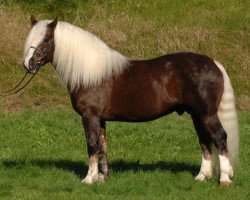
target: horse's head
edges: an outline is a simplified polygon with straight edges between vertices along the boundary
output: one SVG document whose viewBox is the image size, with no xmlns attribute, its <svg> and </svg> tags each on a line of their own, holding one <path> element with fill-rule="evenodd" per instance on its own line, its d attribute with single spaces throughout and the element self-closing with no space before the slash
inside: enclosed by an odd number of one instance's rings
<svg viewBox="0 0 250 200">
<path fill-rule="evenodd" d="M 31 18 L 31 24 L 32 28 L 27 39 L 24 52 L 24 65 L 26 69 L 29 73 L 35 74 L 40 68 L 42 66 L 49 62 L 52 62 L 54 53 L 55 46 L 54 39 L 54 31 L 56 27 L 57 23 L 57 19 L 56 18 L 53 22 L 47 20 L 45 21 L 40 21 L 38 22 L 32 15 Z"/>
</svg>

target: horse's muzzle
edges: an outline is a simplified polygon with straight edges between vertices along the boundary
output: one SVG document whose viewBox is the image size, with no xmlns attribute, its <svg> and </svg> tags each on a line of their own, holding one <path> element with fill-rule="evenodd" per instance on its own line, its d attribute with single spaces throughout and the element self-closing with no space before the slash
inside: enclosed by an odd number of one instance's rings
<svg viewBox="0 0 250 200">
<path fill-rule="evenodd" d="M 34 64 L 34 62 L 30 61 L 28 66 L 25 65 L 25 61 L 23 64 L 24 67 L 27 72 L 31 74 L 34 74 L 39 70 L 40 66 Z"/>
<path fill-rule="evenodd" d="M 33 74 L 34 74 L 39 70 L 35 67 L 30 67 L 27 69 L 28 73 Z"/>
</svg>

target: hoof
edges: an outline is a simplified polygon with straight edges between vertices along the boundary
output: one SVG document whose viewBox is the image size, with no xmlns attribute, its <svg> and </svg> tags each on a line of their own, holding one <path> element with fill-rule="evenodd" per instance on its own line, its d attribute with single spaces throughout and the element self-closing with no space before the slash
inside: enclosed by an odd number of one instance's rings
<svg viewBox="0 0 250 200">
<path fill-rule="evenodd" d="M 224 181 L 220 182 L 220 187 L 222 188 L 226 188 L 230 186 L 232 182 L 227 182 Z"/>
<path fill-rule="evenodd" d="M 107 176 L 103 175 L 105 174 L 99 173 L 98 180 L 99 181 L 103 183 L 107 180 Z"/>
<path fill-rule="evenodd" d="M 82 180 L 82 183 L 90 185 L 94 183 L 94 182 L 91 178 L 87 178 L 86 176 L 86 178 Z"/>
<path fill-rule="evenodd" d="M 206 178 L 203 174 L 199 173 L 195 178 L 196 181 L 204 181 Z"/>
<path fill-rule="evenodd" d="M 90 185 L 91 184 L 92 184 L 98 180 L 98 176 L 93 176 L 87 175 L 83 181 L 82 182 L 82 183 Z"/>
<path fill-rule="evenodd" d="M 90 184 L 94 184 L 93 183 L 98 181 L 103 183 L 107 180 L 107 176 L 103 175 L 105 174 L 100 173 L 97 175 L 93 176 L 87 175 L 83 181 L 82 182 L 82 183 L 90 185 Z"/>
<path fill-rule="evenodd" d="M 224 176 L 223 178 L 223 175 L 220 179 L 220 187 L 225 188 L 223 187 L 228 187 L 232 182 L 229 177 L 230 176 Z"/>
<path fill-rule="evenodd" d="M 230 179 L 228 174 L 223 174 L 222 172 L 220 179 L 220 187 L 228 187 L 232 182 Z"/>
<path fill-rule="evenodd" d="M 213 176 L 211 175 L 209 175 L 205 176 L 204 174 L 200 172 L 195 178 L 196 181 L 206 181 L 204 180 L 209 179 Z"/>
</svg>

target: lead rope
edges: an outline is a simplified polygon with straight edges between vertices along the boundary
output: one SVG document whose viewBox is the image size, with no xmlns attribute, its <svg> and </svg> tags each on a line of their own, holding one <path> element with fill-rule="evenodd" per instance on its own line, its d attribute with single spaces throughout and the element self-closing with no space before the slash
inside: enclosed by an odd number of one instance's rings
<svg viewBox="0 0 250 200">
<path fill-rule="evenodd" d="M 24 76 L 18 84 L 12 89 L 5 91 L 0 94 L 0 97 L 4 97 L 16 94 L 17 93 L 27 86 L 32 79 L 34 78 L 35 74 L 33 74 L 31 78 L 20 88 L 17 90 L 16 89 L 22 84 L 26 77 L 28 73 L 27 71 Z M 13 91 L 15 92 L 12 92 Z M 11 92 L 13 93 L 10 93 Z"/>
<path fill-rule="evenodd" d="M 22 87 L 17 90 L 16 90 L 22 83 L 25 79 L 28 73 L 27 71 L 24 76 L 20 82 L 12 89 L 5 91 L 0 94 L 0 97 L 4 97 L 16 94 L 17 93 L 26 87 L 29 83 L 34 77 L 36 74 L 36 73 L 32 75 L 32 76 Z M 34 46 L 29 47 L 32 48 L 39 52 L 42 56 L 44 60 L 46 56 L 44 54 L 41 50 Z M 9 93 L 13 91 L 14 91 L 13 93 Z"/>
</svg>

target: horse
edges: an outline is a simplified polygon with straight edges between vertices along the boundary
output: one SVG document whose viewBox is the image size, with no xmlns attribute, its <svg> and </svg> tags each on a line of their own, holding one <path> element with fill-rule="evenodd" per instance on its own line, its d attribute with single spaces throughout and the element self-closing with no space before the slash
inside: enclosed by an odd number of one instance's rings
<svg viewBox="0 0 250 200">
<path fill-rule="evenodd" d="M 24 47 L 24 67 L 28 73 L 36 74 L 42 66 L 48 63 L 52 63 L 59 77 L 68 89 L 73 108 L 81 117 L 86 137 L 88 157 L 88 172 L 82 183 L 91 184 L 97 181 L 106 181 L 109 176 L 109 165 L 107 157 L 107 147 L 105 125 L 107 121 L 142 122 L 156 119 L 174 112 L 180 115 L 186 112 L 190 114 L 198 137 L 202 152 L 202 158 L 200 170 L 194 180 L 203 181 L 213 176 L 213 168 L 212 149 L 216 149 L 216 156 L 219 160 L 220 168 L 220 176 L 219 181 L 222 186 L 227 186 L 232 182 L 231 178 L 234 174 L 233 165 L 237 162 L 239 143 L 238 125 L 234 94 L 229 77 L 222 64 L 205 55 L 189 52 L 178 52 L 147 60 L 136 60 L 130 59 L 111 48 L 95 35 L 81 28 L 66 22 L 59 21 L 55 19 L 38 21 L 31 15 L 31 28 Z"/>
</svg>

